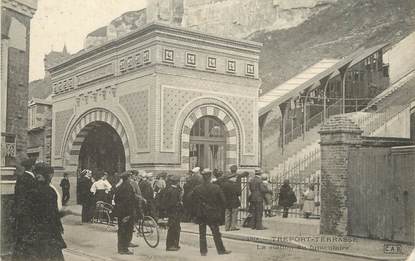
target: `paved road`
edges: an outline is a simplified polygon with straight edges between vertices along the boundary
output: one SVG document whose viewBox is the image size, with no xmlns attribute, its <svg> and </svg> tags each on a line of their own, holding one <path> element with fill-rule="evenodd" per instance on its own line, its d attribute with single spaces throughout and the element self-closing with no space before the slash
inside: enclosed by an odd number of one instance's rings
<svg viewBox="0 0 415 261">
<path fill-rule="evenodd" d="M 182 233 L 181 238 L 181 250 L 177 252 L 165 252 L 165 237 L 166 231 L 161 232 L 161 241 L 158 247 L 154 249 L 147 246 L 142 238 L 134 237 L 134 242 L 139 244 L 140 246 L 134 249 L 134 255 L 130 256 L 118 255 L 116 251 L 117 239 L 117 235 L 115 231 L 106 231 L 102 225 L 87 224 L 89 225 L 80 225 L 80 217 L 68 216 L 63 219 L 65 231 L 64 238 L 69 248 L 65 252 L 65 257 L 67 261 L 101 260 L 149 260 L 156 261 L 169 260 L 178 261 L 219 260 L 230 260 L 247 261 L 252 260 L 277 261 L 281 260 L 288 261 L 306 260 L 310 261 L 325 260 L 330 261 L 334 260 L 339 261 L 357 261 L 365 259 L 360 259 L 296 249 L 282 249 L 275 246 L 259 245 L 255 243 L 230 240 L 224 240 L 226 248 L 233 251 L 231 255 L 218 256 L 214 248 L 212 239 L 208 239 L 209 250 L 208 257 L 201 257 L 199 252 L 198 243 L 198 235 Z"/>
</svg>

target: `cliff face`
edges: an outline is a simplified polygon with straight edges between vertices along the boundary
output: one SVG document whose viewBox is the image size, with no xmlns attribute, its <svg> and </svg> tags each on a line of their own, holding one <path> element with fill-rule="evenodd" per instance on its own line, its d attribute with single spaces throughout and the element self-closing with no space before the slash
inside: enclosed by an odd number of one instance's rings
<svg viewBox="0 0 415 261">
<path fill-rule="evenodd" d="M 339 0 L 337 2 L 301 24 L 295 27 L 283 30 L 261 31 L 252 34 L 249 39 L 263 43 L 260 59 L 259 70 L 262 83 L 263 93 L 291 78 L 308 67 L 324 58 L 339 58 L 344 57 L 362 47 L 368 47 L 383 43 L 388 43 L 392 46 L 400 41 L 415 31 L 415 0 Z"/>
<path fill-rule="evenodd" d="M 147 8 L 137 11 L 128 12 L 112 21 L 109 25 L 98 29 L 90 33 L 85 40 L 84 48 L 88 48 L 102 44 L 107 41 L 114 39 L 134 30 L 140 26 L 153 21 L 158 21 L 176 25 L 218 35 L 240 38 L 246 37 L 254 32 L 262 30 L 272 30 L 290 28 L 301 24 L 311 16 L 323 10 L 339 0 L 149 0 Z"/>
<path fill-rule="evenodd" d="M 182 26 L 205 32 L 226 36 L 231 36 L 241 38 L 245 37 L 256 31 L 267 30 L 273 30 L 289 28 L 296 26 L 302 23 L 311 16 L 319 12 L 338 0 L 189 0 L 184 2 L 184 12 Z"/>
</svg>

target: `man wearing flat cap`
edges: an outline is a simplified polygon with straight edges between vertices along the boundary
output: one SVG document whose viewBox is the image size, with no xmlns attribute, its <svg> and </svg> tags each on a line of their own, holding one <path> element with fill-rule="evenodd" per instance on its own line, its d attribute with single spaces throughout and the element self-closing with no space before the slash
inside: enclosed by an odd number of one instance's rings
<svg viewBox="0 0 415 261">
<path fill-rule="evenodd" d="M 205 169 L 202 171 L 203 183 L 195 187 L 192 197 L 194 201 L 196 222 L 199 224 L 200 246 L 200 252 L 202 256 L 206 256 L 208 251 L 206 237 L 206 226 L 209 226 L 211 230 L 216 248 L 219 255 L 229 254 L 232 252 L 225 250 L 219 229 L 219 226 L 222 220 L 221 214 L 225 204 L 225 198 L 221 189 L 218 185 L 211 183 L 212 173 L 211 169 Z"/>
<path fill-rule="evenodd" d="M 118 220 L 118 254 L 131 255 L 134 253 L 128 249 L 133 232 L 134 220 L 136 208 L 135 201 L 135 196 L 133 188 L 130 183 L 129 178 L 132 172 L 123 172 L 120 176 L 121 179 L 117 186 L 115 190 L 114 200 L 115 204 L 114 213 Z"/>
<path fill-rule="evenodd" d="M 263 203 L 265 195 L 268 191 L 268 189 L 262 181 L 261 174 L 263 173 L 261 169 L 257 168 L 259 169 L 255 169 L 255 176 L 249 181 L 248 185 L 250 193 L 249 200 L 251 205 L 252 215 L 251 224 L 250 224 L 252 229 L 262 230 L 266 228 L 264 228 L 262 223 L 263 207 Z"/>
<path fill-rule="evenodd" d="M 238 176 L 237 171 L 237 166 L 233 164 L 230 168 L 230 173 L 226 175 L 221 183 L 221 187 L 223 191 L 225 198 L 225 230 L 230 231 L 239 230 L 237 223 L 238 208 L 239 208 L 241 203 L 239 197 L 241 194 L 241 176 Z"/>
<path fill-rule="evenodd" d="M 194 215 L 193 211 L 194 207 L 192 204 L 193 203 L 192 198 L 192 194 L 194 189 L 197 185 L 201 184 L 203 179 L 201 174 L 200 173 L 200 167 L 195 167 L 189 172 L 190 176 L 187 177 L 186 182 L 183 187 L 184 193 L 183 192 L 184 210 L 185 212 L 183 221 L 188 222 L 192 219 Z"/>
<path fill-rule="evenodd" d="M 166 241 L 166 251 L 178 251 L 180 248 L 179 244 L 181 227 L 180 226 L 180 219 L 182 212 L 181 189 L 179 185 L 180 177 L 175 175 L 171 175 L 168 179 L 167 186 L 162 193 L 161 204 L 165 210 L 168 218 L 168 229 Z"/>
</svg>

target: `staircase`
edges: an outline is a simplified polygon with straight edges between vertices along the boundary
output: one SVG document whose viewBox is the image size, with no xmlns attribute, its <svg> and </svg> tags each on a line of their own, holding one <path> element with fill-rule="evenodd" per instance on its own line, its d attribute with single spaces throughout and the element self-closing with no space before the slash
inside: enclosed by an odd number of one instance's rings
<svg viewBox="0 0 415 261">
<path fill-rule="evenodd" d="M 415 70 L 413 70 L 377 96 L 362 111 L 348 114 L 351 118 L 363 131 L 363 136 L 370 136 L 376 134 L 377 131 L 390 121 L 398 117 L 408 109 L 410 102 L 415 96 L 415 92 L 401 97 L 401 92 L 408 91 L 413 91 L 412 85 L 406 86 L 408 82 L 415 79 Z M 270 171 L 271 176 L 275 177 L 294 178 L 308 176 L 316 174 L 320 168 L 320 144 L 319 146 L 320 137 L 318 132 L 320 129 L 321 124 L 318 124 L 307 132 L 305 136 L 296 138 L 285 147 L 286 156 L 277 162 L 277 166 Z"/>
</svg>

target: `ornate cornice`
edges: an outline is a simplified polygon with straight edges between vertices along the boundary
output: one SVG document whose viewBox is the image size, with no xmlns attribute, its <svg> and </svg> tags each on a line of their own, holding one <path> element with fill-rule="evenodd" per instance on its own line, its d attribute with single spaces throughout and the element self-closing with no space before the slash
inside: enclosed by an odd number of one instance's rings
<svg viewBox="0 0 415 261">
<path fill-rule="evenodd" d="M 2 0 L 2 7 L 4 7 L 15 11 L 31 18 L 32 18 L 35 13 L 37 9 L 37 0 Z"/>
<path fill-rule="evenodd" d="M 49 68 L 49 72 L 53 73 L 73 64 L 90 58 L 102 52 L 107 52 L 110 50 L 119 51 L 119 48 L 127 43 L 138 39 L 142 42 L 145 39 L 160 37 L 171 38 L 195 43 L 197 44 L 215 46 L 222 49 L 230 49 L 235 51 L 251 53 L 258 56 L 263 44 L 246 40 L 241 40 L 221 37 L 183 28 L 164 24 L 162 23 L 154 22 L 143 26 L 137 30 L 126 35 L 120 38 L 115 39 L 104 44 L 85 51 L 77 55 L 73 56 L 68 60 L 61 63 L 53 67 Z"/>
</svg>

